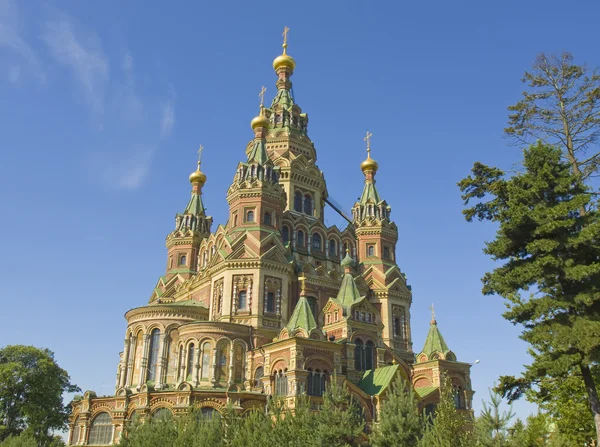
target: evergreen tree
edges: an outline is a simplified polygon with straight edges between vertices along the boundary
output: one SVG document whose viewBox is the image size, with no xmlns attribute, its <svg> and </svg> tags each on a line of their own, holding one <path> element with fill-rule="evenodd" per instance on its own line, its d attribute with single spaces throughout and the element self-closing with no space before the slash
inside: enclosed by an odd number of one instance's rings
<svg viewBox="0 0 600 447">
<path fill-rule="evenodd" d="M 436 408 L 432 419 L 426 429 L 420 444 L 421 447 L 472 447 L 475 442 L 473 434 L 469 431 L 468 420 L 455 408 L 453 386 L 447 377 L 442 383 L 440 390 L 440 401 Z"/>
<path fill-rule="evenodd" d="M 370 441 L 373 447 L 394 447 L 398 446 L 409 447 L 417 447 L 423 434 L 424 426 L 424 421 L 423 417 L 419 412 L 417 398 L 411 386 L 401 379 L 398 379 L 391 387 L 381 405 L 381 409 L 378 422 L 375 426 Z"/>
<path fill-rule="evenodd" d="M 524 151 L 523 171 L 508 179 L 501 170 L 476 163 L 470 176 L 459 183 L 466 205 L 475 199 L 480 201 L 463 211 L 468 222 L 476 218 L 500 224 L 495 239 L 487 243 L 484 252 L 503 264 L 483 277 L 483 292 L 487 295 L 498 294 L 506 299 L 508 309 L 503 316 L 515 324 L 522 324 L 524 328 L 521 337 L 530 344 L 533 361 L 521 378 L 501 377 L 499 388 L 510 400 L 516 399 L 542 379 L 548 377 L 562 379 L 577 369 L 585 384 L 589 405 L 595 420 L 597 441 L 600 441 L 600 402 L 590 368 L 600 360 L 600 225 L 598 213 L 592 206 L 592 198 L 578 177 L 572 173 L 570 165 L 561 160 L 561 150 L 539 142 Z"/>
<path fill-rule="evenodd" d="M 503 397 L 499 394 L 490 390 L 490 403 L 483 402 L 483 409 L 479 417 L 476 422 L 477 445 L 483 447 L 502 447 L 509 446 L 509 422 L 515 416 L 510 407 L 507 411 L 501 411 L 500 408 Z"/>
</svg>

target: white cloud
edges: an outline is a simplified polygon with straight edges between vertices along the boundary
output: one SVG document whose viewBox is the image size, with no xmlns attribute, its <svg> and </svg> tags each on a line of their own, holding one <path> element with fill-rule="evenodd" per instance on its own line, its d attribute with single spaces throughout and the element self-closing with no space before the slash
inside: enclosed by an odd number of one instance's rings
<svg viewBox="0 0 600 447">
<path fill-rule="evenodd" d="M 143 104 L 136 91 L 135 85 L 134 64 L 133 57 L 128 51 L 123 57 L 121 63 L 121 67 L 124 73 L 125 79 L 125 84 L 121 87 L 122 93 L 117 100 L 119 103 L 119 109 L 126 123 L 131 124 L 137 124 L 141 119 L 143 114 L 144 108 Z"/>
<path fill-rule="evenodd" d="M 128 149 L 120 152 L 112 152 L 112 155 L 106 153 L 100 154 L 96 154 L 92 158 L 91 168 L 96 172 L 100 171 L 102 182 L 115 189 L 124 190 L 136 190 L 143 184 L 150 170 L 151 164 L 156 150 L 156 146 L 147 146 L 141 145 L 132 150 Z"/>
<path fill-rule="evenodd" d="M 8 74 L 8 77 L 9 81 L 13 83 L 17 83 L 19 81 L 21 73 L 21 67 L 17 65 L 10 67 Z"/>
<path fill-rule="evenodd" d="M 41 82 L 44 82 L 45 77 L 38 58 L 37 54 L 22 35 L 19 25 L 20 22 L 18 10 L 16 3 L 11 0 L 0 0 L 0 47 L 8 50 L 16 54 L 27 62 L 27 63 L 33 70 Z M 9 76 L 9 78 L 12 82 L 13 77 Z"/>
<path fill-rule="evenodd" d="M 47 23 L 42 37 L 48 46 L 53 57 L 59 62 L 70 68 L 83 90 L 86 100 L 94 115 L 102 115 L 104 108 L 104 94 L 109 75 L 109 62 L 102 52 L 98 38 L 92 34 L 84 36 L 75 34 L 72 23 L 68 17 L 62 15 L 57 19 Z"/>
<path fill-rule="evenodd" d="M 162 115 L 160 133 L 161 138 L 167 138 L 171 133 L 175 123 L 175 119 L 174 100 L 168 100 L 163 106 L 162 111 Z"/>
</svg>

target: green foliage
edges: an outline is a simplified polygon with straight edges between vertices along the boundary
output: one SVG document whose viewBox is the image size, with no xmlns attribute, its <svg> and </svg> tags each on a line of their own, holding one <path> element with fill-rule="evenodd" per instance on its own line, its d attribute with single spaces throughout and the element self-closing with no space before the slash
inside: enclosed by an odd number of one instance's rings
<svg viewBox="0 0 600 447">
<path fill-rule="evenodd" d="M 501 411 L 502 396 L 499 394 L 490 390 L 490 403 L 483 402 L 483 409 L 479 417 L 476 422 L 476 427 L 477 445 L 483 447 L 506 447 L 510 446 L 509 425 L 510 420 L 515 416 L 510 407 L 507 411 Z"/>
<path fill-rule="evenodd" d="M 417 398 L 411 386 L 399 378 L 392 386 L 388 392 L 382 404 L 378 422 L 373 431 L 370 440 L 373 447 L 393 447 L 397 446 L 412 447 L 418 446 L 424 430 L 425 425 L 424 420 L 418 409 Z"/>
<path fill-rule="evenodd" d="M 440 401 L 437 405 L 432 423 L 428 425 L 420 444 L 421 447 L 471 447 L 475 444 L 474 434 L 469 430 L 468 421 L 455 407 L 453 389 L 450 381 L 447 377 L 442 383 Z"/>
<path fill-rule="evenodd" d="M 509 124 L 504 133 L 520 142 L 530 143 L 539 139 L 558 147 L 569 163 L 574 174 L 581 180 L 585 180 L 596 175 L 600 166 L 600 153 L 595 149 L 600 135 L 600 75 L 597 70 L 589 70 L 584 66 L 574 64 L 572 55 L 566 52 L 560 56 L 541 54 L 535 59 L 531 71 L 526 72 L 522 80 L 529 88 L 518 103 L 510 107 Z"/>
<path fill-rule="evenodd" d="M 64 405 L 62 395 L 66 392 L 75 392 L 80 391 L 78 387 L 70 383 L 70 378 L 67 372 L 58 366 L 51 351 L 30 346 L 15 345 L 3 347 L 0 352 L 0 440 L 18 435 L 25 430 L 33 437 L 39 445 L 48 446 L 55 440 L 49 432 L 66 428 L 71 407 Z"/>
<path fill-rule="evenodd" d="M 471 175 L 459 183 L 466 206 L 473 200 L 480 199 L 475 205 L 463 211 L 468 221 L 477 218 L 497 223 L 499 227 L 495 239 L 487 243 L 484 252 L 502 264 L 483 278 L 483 292 L 487 295 L 497 294 L 506 299 L 508 310 L 503 314 L 506 319 L 524 328 L 521 338 L 530 344 L 533 361 L 521 378 L 501 377 L 499 388 L 511 401 L 518 398 L 540 380 L 548 377 L 561 379 L 578 370 L 585 381 L 590 409 L 600 416 L 600 403 L 590 369 L 600 358 L 600 220 L 589 193 L 568 163 L 561 161 L 561 150 L 539 142 L 524 151 L 524 171 L 506 179 L 500 170 L 476 163 Z"/>
<path fill-rule="evenodd" d="M 6 439 L 2 442 L 0 442 L 0 447 L 38 447 L 40 446 L 32 433 L 26 431 L 16 436 L 11 436 Z M 54 436 L 49 438 L 44 446 L 45 447 L 64 447 L 65 445 L 64 441 L 58 436 Z"/>
</svg>

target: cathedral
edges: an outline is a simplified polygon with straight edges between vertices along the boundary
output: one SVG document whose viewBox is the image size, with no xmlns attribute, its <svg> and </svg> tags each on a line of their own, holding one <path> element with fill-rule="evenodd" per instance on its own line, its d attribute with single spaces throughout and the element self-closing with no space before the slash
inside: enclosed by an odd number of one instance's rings
<svg viewBox="0 0 600 447">
<path fill-rule="evenodd" d="M 457 409 L 471 416 L 472 395 L 469 363 L 459 362 L 442 337 L 434 316 L 423 348 L 413 350 L 410 315 L 412 291 L 396 261 L 398 229 L 392 219 L 391 208 L 376 189 L 377 162 L 371 158 L 370 132 L 366 137 L 367 158 L 359 165 L 365 177 L 361 195 L 348 217 L 329 197 L 323 172 L 318 168 L 316 150 L 308 134 L 309 117 L 295 101 L 291 79 L 297 62 L 287 53 L 287 27 L 281 54 L 273 60 L 277 91 L 269 107 L 265 106 L 263 87 L 259 114 L 250 121 L 253 137 L 242 152 L 227 193 L 229 220 L 215 228 L 201 197 L 207 181 L 199 160 L 197 170 L 190 175 L 191 197 L 182 212 L 176 214 L 174 230 L 166 236 L 166 273 L 158 279 L 147 304 L 127 311 L 124 345 L 117 370 L 115 393 L 99 397 L 91 390 L 74 400 L 68 444 L 94 446 L 118 444 L 125 424 L 135 417 L 167 417 L 187 412 L 192 406 L 206 416 L 219 414 L 228 404 L 241 414 L 255 410 L 263 411 L 272 396 L 282 396 L 293 408 L 295 396 L 305 393 L 318 403 L 332 376 L 343 381 L 361 407 L 366 424 L 375 423 L 389 387 L 399 376 L 411 383 L 418 395 L 420 408 L 430 412 L 438 401 L 442 377 L 450 377 Z M 347 220 L 345 229 L 324 225 L 325 204 Z"/>
</svg>

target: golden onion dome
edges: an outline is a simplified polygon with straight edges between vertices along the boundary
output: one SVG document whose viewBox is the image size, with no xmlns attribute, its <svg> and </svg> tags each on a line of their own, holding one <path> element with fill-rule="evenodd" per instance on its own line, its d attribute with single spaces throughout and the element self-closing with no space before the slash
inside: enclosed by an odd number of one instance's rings
<svg viewBox="0 0 600 447">
<path fill-rule="evenodd" d="M 268 118 L 261 113 L 259 115 L 252 119 L 251 124 L 251 126 L 253 130 L 257 128 L 263 127 L 264 128 L 268 128 L 270 125 Z"/>
<path fill-rule="evenodd" d="M 200 186 L 203 186 L 206 181 L 207 177 L 206 176 L 200 169 L 200 162 L 198 162 L 198 167 L 196 171 L 192 173 L 189 177 L 190 183 L 195 184 L 200 184 Z"/>
<path fill-rule="evenodd" d="M 274 59 L 273 63 L 273 67 L 275 71 L 282 67 L 286 67 L 293 71 L 296 65 L 294 58 L 288 55 L 286 51 L 287 44 L 283 44 L 283 53 Z"/>
<path fill-rule="evenodd" d="M 378 169 L 378 163 L 370 157 L 370 153 L 366 160 L 365 160 L 361 163 L 360 167 L 363 172 L 363 173 L 367 171 L 372 171 L 376 172 Z"/>
</svg>

